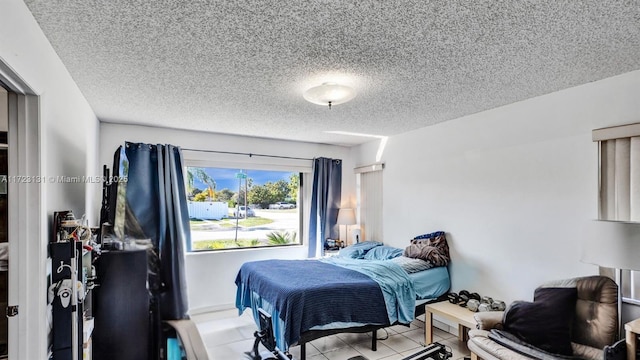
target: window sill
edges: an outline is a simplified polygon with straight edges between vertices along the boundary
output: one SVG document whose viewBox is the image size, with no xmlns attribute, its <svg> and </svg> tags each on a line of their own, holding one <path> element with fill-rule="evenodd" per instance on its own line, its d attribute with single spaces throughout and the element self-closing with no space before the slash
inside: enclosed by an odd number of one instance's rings
<svg viewBox="0 0 640 360">
<path fill-rule="evenodd" d="M 264 247 L 235 248 L 230 249 L 210 250 L 203 250 L 186 252 L 186 256 L 194 256 L 216 254 L 223 254 L 243 252 L 281 251 L 285 249 L 297 249 L 306 248 L 306 246 L 301 244 L 293 244 L 291 245 L 283 245 Z"/>
<path fill-rule="evenodd" d="M 636 306 L 640 306 L 640 300 L 634 299 L 632 298 L 622 297 L 622 303 L 625 304 L 635 305 Z"/>
<path fill-rule="evenodd" d="M 595 221 L 600 222 L 620 223 L 623 224 L 640 224 L 640 221 L 622 220 L 618 220 L 600 219 L 595 219 Z"/>
</svg>

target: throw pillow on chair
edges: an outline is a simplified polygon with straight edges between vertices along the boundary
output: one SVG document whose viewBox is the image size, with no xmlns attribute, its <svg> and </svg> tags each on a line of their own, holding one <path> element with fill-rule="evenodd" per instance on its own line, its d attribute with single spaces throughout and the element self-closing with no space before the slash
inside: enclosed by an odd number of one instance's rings
<svg viewBox="0 0 640 360">
<path fill-rule="evenodd" d="M 517 301 L 511 304 L 505 312 L 503 320 L 504 330 L 512 334 L 518 338 L 542 350 L 553 354 L 572 355 L 571 338 L 571 328 L 574 315 L 577 296 L 576 288 L 555 287 L 545 287 L 536 289 L 533 302 Z"/>
</svg>

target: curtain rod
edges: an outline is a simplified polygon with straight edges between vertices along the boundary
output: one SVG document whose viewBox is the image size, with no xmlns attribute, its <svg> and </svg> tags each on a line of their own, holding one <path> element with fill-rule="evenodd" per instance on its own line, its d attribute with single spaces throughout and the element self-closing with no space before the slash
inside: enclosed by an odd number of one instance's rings
<svg viewBox="0 0 640 360">
<path fill-rule="evenodd" d="M 182 148 L 183 151 L 206 152 L 211 153 L 215 153 L 235 155 L 245 155 L 251 157 L 255 156 L 258 157 L 266 157 L 286 159 L 300 160 L 304 160 L 313 161 L 315 158 L 307 158 L 295 157 L 283 156 L 263 154 L 248 153 L 238 152 L 220 151 L 214 150 L 208 150 L 196 149 Z"/>
</svg>

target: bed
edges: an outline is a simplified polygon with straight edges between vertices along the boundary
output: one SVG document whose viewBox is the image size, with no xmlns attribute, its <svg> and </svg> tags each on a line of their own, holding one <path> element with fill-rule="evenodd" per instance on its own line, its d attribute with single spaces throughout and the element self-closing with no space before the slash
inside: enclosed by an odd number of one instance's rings
<svg viewBox="0 0 640 360">
<path fill-rule="evenodd" d="M 244 263 L 236 278 L 237 291 L 236 306 L 241 314 L 246 308 L 251 310 L 258 326 L 258 308 L 270 313 L 273 320 L 273 330 L 277 347 L 286 352 L 290 346 L 301 345 L 301 358 L 305 359 L 305 344 L 320 337 L 343 332 L 373 332 L 372 349 L 376 349 L 376 330 L 392 325 L 401 324 L 408 325 L 424 308 L 425 303 L 440 299 L 449 291 L 450 281 L 447 267 L 448 259 L 448 247 L 446 247 L 446 262 L 417 259 L 404 256 L 407 250 L 385 246 L 381 243 L 365 242 L 341 250 L 339 256 L 320 259 L 296 260 L 267 260 Z M 442 251 L 432 251 L 429 256 L 440 255 Z M 432 242 L 422 242 L 432 247 Z"/>
</svg>

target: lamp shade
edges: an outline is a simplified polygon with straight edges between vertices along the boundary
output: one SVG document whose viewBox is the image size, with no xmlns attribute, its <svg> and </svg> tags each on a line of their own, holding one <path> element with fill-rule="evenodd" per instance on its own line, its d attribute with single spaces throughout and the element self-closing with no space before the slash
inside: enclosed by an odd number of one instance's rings
<svg viewBox="0 0 640 360">
<path fill-rule="evenodd" d="M 303 97 L 309 102 L 320 105 L 338 105 L 350 101 L 357 95 L 353 88 L 347 86 L 334 83 L 323 83 L 322 85 L 316 86 L 309 89 L 304 92 Z"/>
<path fill-rule="evenodd" d="M 603 267 L 619 269 L 634 270 L 640 270 L 640 224 L 629 223 L 610 221 L 597 221 L 595 229 L 584 242 L 581 257 L 582 262 L 593 264 Z"/>
<path fill-rule="evenodd" d="M 352 225 L 356 224 L 355 214 L 353 209 L 349 208 L 342 208 L 338 210 L 337 224 L 340 225 Z"/>
</svg>

